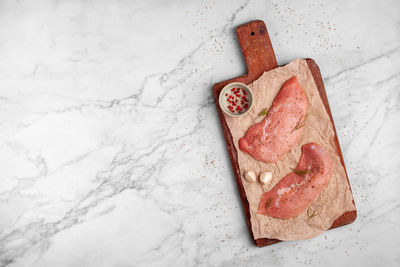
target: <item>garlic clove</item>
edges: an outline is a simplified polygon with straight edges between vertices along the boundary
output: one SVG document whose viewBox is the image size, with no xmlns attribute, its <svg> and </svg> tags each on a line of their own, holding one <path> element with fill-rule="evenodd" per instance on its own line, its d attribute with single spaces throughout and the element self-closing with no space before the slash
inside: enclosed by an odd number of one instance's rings
<svg viewBox="0 0 400 267">
<path fill-rule="evenodd" d="M 254 172 L 252 171 L 248 171 L 245 175 L 246 180 L 252 183 L 256 181 L 256 176 Z"/>
<path fill-rule="evenodd" d="M 270 172 L 265 172 L 261 173 L 261 174 L 259 178 L 261 183 L 264 183 L 262 184 L 267 185 L 271 182 L 272 178 L 272 173 Z"/>
</svg>

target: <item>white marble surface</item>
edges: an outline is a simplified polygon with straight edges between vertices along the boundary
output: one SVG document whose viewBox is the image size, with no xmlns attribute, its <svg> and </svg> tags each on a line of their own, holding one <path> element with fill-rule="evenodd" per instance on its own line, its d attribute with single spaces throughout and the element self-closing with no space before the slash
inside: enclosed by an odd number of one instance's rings
<svg viewBox="0 0 400 267">
<path fill-rule="evenodd" d="M 297 265 L 334 266 L 400 266 L 400 231 L 398 225 L 400 217 L 400 138 L 400 5 L 398 1 L 152 1 L 5 1 L 0 4 L 0 266 L 291 266 Z M 235 26 L 254 19 L 263 19 L 267 24 L 279 64 L 284 64 L 298 57 L 313 57 L 321 68 L 354 193 L 359 216 L 355 223 L 328 232 L 311 240 L 281 243 L 261 249 L 254 246 L 249 237 L 211 94 L 211 84 L 245 73 L 245 68 L 234 34 Z"/>
</svg>

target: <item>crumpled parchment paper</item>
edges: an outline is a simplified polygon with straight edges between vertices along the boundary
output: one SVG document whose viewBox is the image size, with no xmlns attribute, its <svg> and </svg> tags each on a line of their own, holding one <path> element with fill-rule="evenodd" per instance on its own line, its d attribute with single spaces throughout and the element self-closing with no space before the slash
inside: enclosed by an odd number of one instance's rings
<svg viewBox="0 0 400 267">
<path fill-rule="evenodd" d="M 305 60 L 297 59 L 286 65 L 264 73 L 261 77 L 249 85 L 253 93 L 254 105 L 248 114 L 238 117 L 231 117 L 225 114 L 225 118 L 231 132 L 238 155 L 238 159 L 243 183 L 247 198 L 249 202 L 252 228 L 255 239 L 262 238 L 285 240 L 294 240 L 311 238 L 329 229 L 335 219 L 347 211 L 355 210 L 353 199 L 346 177 L 345 172 L 335 147 L 333 126 L 326 111 L 318 91 L 311 72 Z M 255 160 L 249 155 L 242 152 L 239 148 L 238 141 L 245 133 L 250 126 L 264 118 L 257 118 L 260 111 L 265 108 L 269 108 L 284 82 L 293 76 L 297 77 L 307 96 L 309 104 L 302 139 L 282 160 L 269 164 Z M 301 154 L 301 145 L 313 142 L 320 144 L 331 156 L 333 161 L 333 173 L 330 182 L 308 209 L 295 218 L 289 219 L 279 219 L 264 215 L 257 214 L 258 205 L 262 193 L 271 190 L 273 186 L 296 166 Z M 273 173 L 273 179 L 269 185 L 264 185 L 259 182 L 250 183 L 243 176 L 248 171 L 253 171 L 258 175 L 266 170 Z"/>
</svg>

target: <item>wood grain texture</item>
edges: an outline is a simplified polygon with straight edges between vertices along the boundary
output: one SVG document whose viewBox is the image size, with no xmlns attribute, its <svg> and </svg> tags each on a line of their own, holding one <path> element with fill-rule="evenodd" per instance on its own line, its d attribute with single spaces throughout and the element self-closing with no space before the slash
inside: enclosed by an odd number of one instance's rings
<svg viewBox="0 0 400 267">
<path fill-rule="evenodd" d="M 265 72 L 278 67 L 275 56 L 265 23 L 259 19 L 239 26 L 236 30 L 239 42 L 245 61 L 248 71 L 245 75 L 215 84 L 213 88 L 213 95 L 217 108 L 217 110 L 233 170 L 248 227 L 252 238 L 257 246 L 261 247 L 273 244 L 282 241 L 275 239 L 270 239 L 266 238 L 254 239 L 251 225 L 250 216 L 249 204 L 247 199 L 245 193 L 240 175 L 240 169 L 237 158 L 237 152 L 233 142 L 232 136 L 230 132 L 219 104 L 218 100 L 220 92 L 226 84 L 233 82 L 241 82 L 248 85 L 261 76 Z M 331 119 L 335 133 L 335 142 L 338 154 L 346 173 L 347 181 L 348 181 L 347 173 L 337 136 L 321 74 L 318 65 L 311 59 L 306 59 L 318 89 L 320 95 L 330 119 Z M 352 211 L 345 213 L 334 221 L 330 229 L 348 224 L 354 221 L 357 215 L 356 211 Z"/>
</svg>

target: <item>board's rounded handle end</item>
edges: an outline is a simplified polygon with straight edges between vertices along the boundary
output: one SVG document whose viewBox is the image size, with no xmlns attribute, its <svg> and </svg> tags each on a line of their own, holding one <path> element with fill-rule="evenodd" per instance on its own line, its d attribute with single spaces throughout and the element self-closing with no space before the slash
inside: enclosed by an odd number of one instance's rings
<svg viewBox="0 0 400 267">
<path fill-rule="evenodd" d="M 263 20 L 256 20 L 241 25 L 236 28 L 236 31 L 238 38 L 239 43 L 244 56 L 248 71 L 248 75 L 252 77 L 257 78 L 265 71 L 267 71 L 277 67 L 276 57 L 268 34 L 267 28 Z"/>
</svg>

